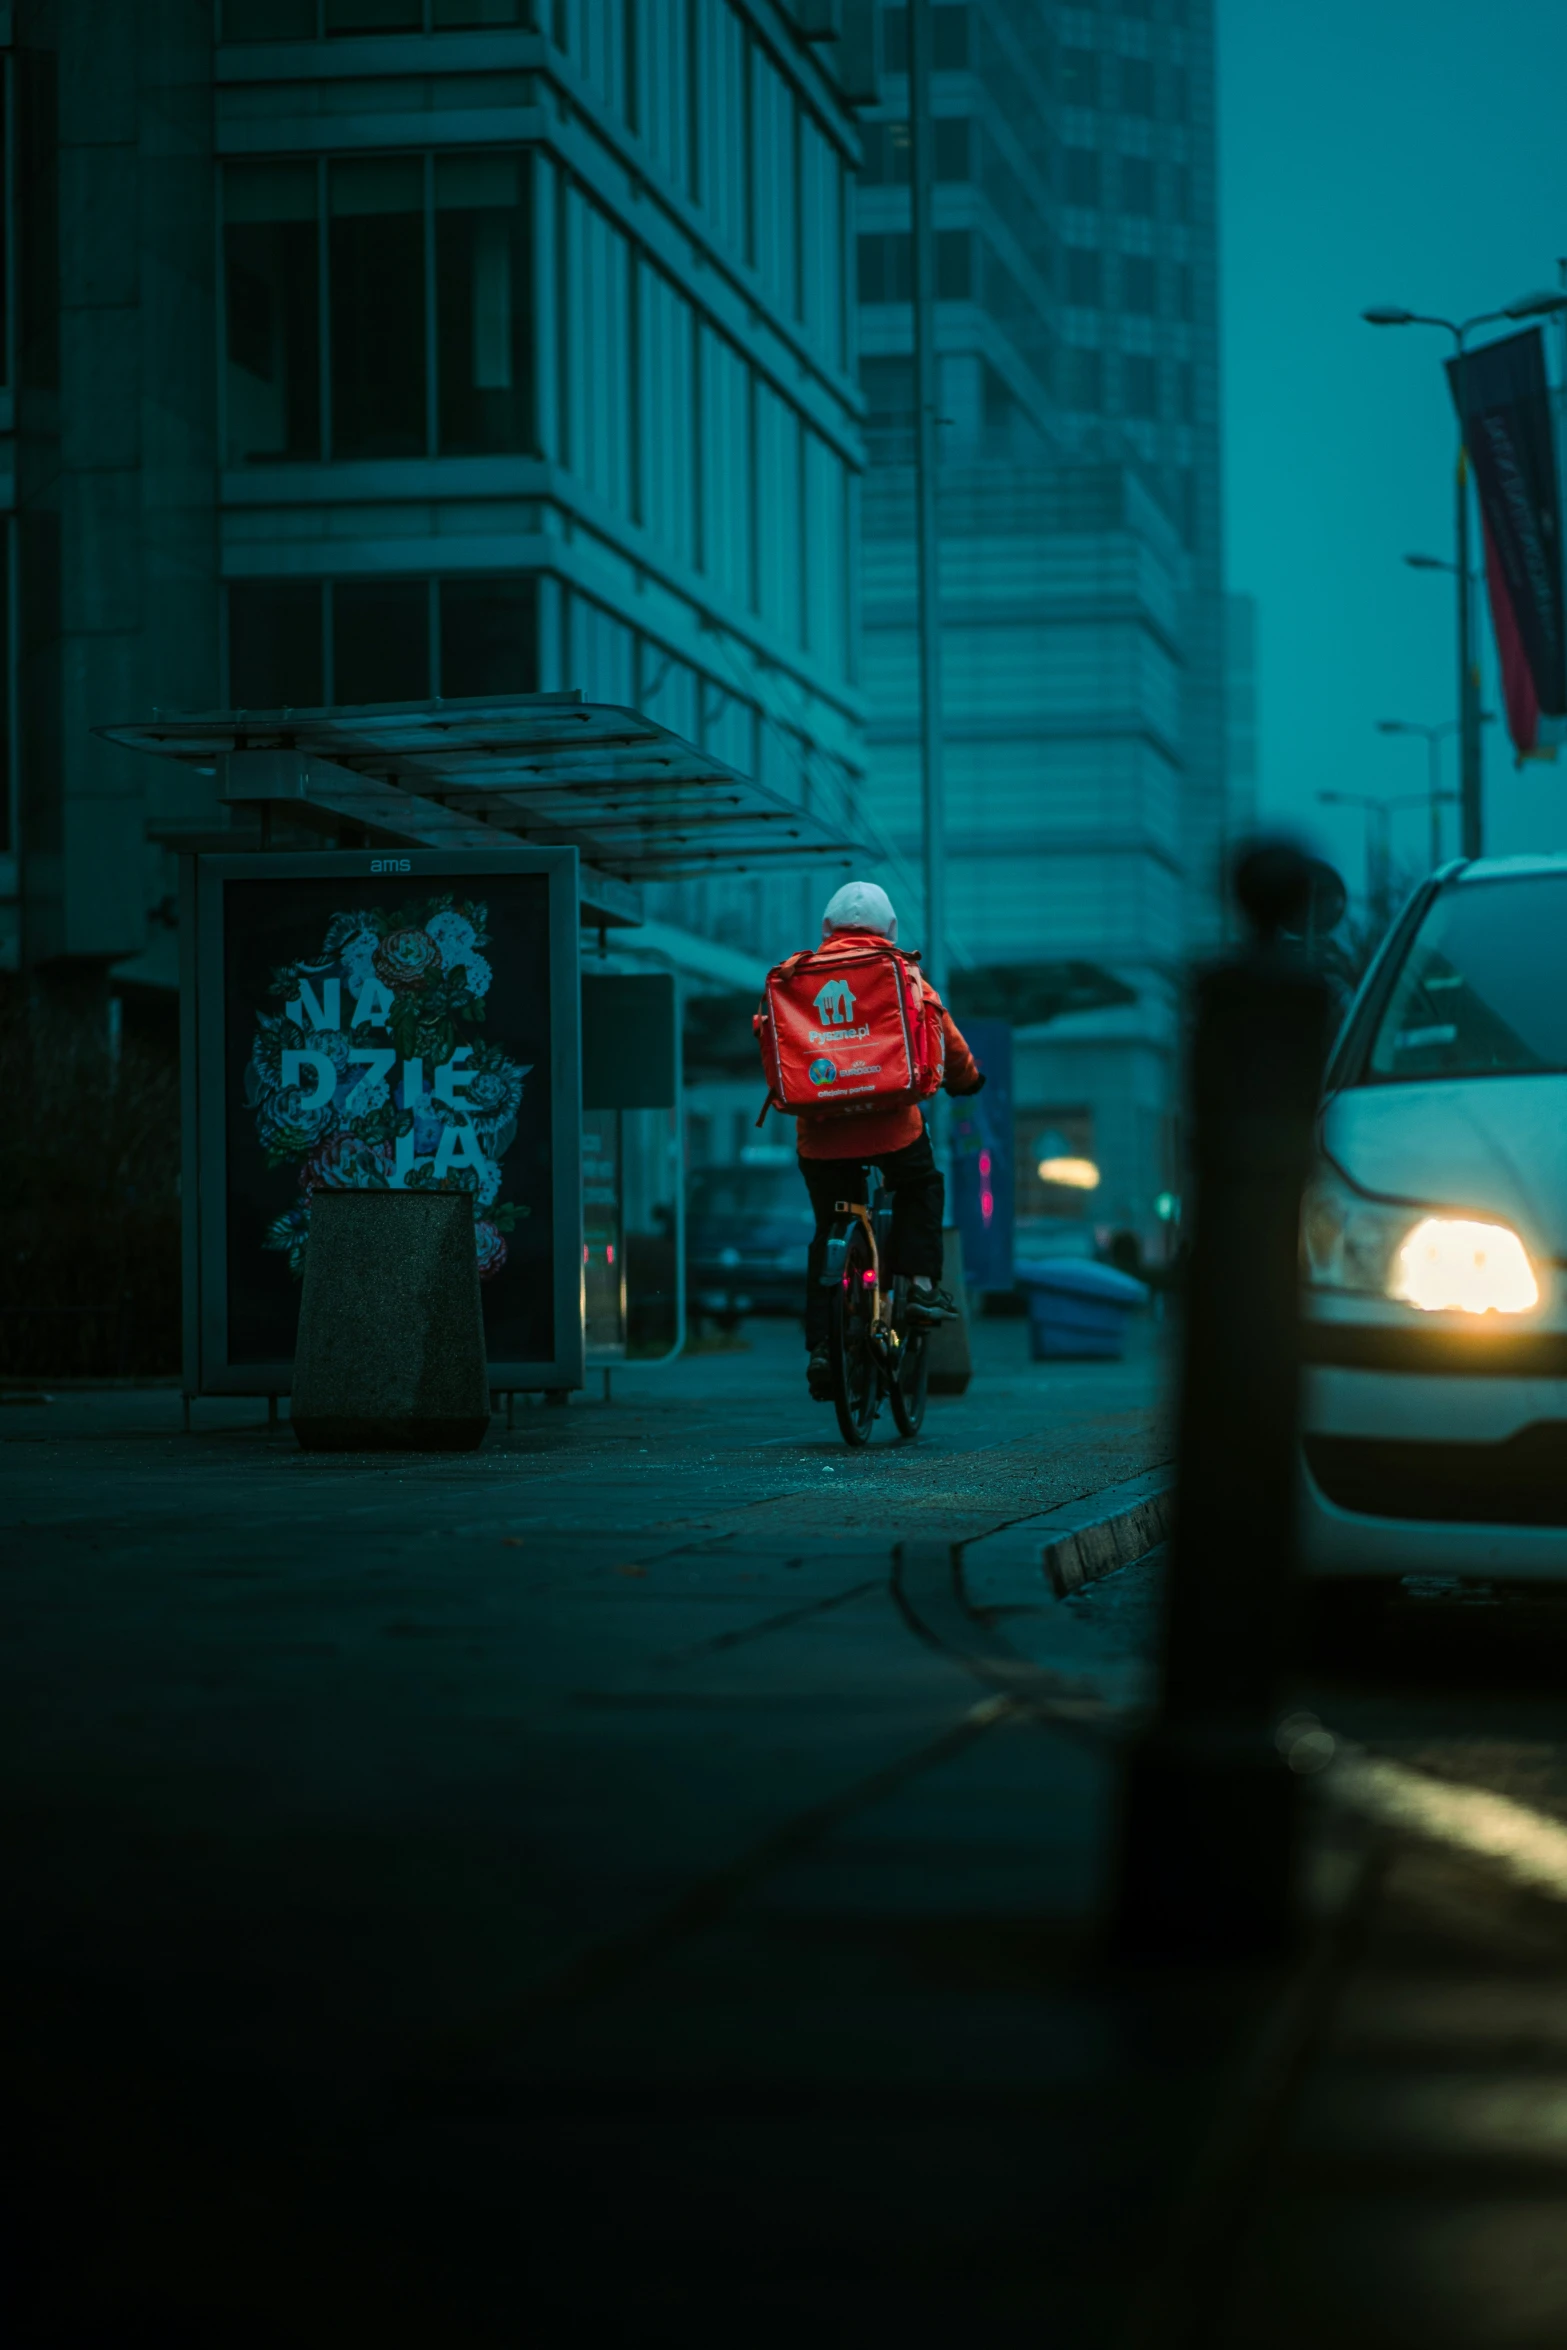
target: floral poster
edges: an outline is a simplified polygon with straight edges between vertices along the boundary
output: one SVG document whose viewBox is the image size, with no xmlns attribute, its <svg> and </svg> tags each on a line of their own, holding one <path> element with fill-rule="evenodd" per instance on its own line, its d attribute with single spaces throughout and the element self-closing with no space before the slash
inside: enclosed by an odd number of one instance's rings
<svg viewBox="0 0 1567 2350">
<path fill-rule="evenodd" d="M 328 1189 L 464 1191 L 473 1201 L 475 1245 L 492 1360 L 550 1358 L 549 1017 L 547 906 L 543 877 L 487 874 L 471 882 L 428 875 L 422 888 L 364 880 L 230 883 L 228 934 L 230 1357 L 240 1361 L 291 1353 L 314 1197 Z"/>
</svg>

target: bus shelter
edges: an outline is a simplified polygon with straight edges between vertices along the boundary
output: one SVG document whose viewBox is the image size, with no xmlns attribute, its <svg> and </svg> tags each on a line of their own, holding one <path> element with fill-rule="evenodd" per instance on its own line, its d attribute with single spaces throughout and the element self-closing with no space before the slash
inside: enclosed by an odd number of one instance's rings
<svg viewBox="0 0 1567 2350">
<path fill-rule="evenodd" d="M 188 1396 L 288 1393 L 312 1199 L 323 1189 L 461 1189 L 472 1193 L 491 1385 L 499 1392 L 580 1387 L 587 1367 L 670 1358 L 684 1339 L 684 1197 L 677 988 L 668 974 L 583 976 L 581 933 L 635 932 L 645 883 L 811 863 L 848 870 L 856 847 L 811 814 L 634 712 L 559 693 L 484 701 L 169 717 L 100 729 L 114 742 L 183 763 L 214 782 L 224 822 L 160 834 L 181 849 L 184 1384 Z"/>
</svg>

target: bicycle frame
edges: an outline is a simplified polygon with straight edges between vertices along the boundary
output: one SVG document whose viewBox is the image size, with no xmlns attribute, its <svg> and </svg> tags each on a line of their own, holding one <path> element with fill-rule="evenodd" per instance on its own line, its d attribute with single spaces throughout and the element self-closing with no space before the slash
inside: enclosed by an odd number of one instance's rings
<svg viewBox="0 0 1567 2350">
<path fill-rule="evenodd" d="M 891 1333 L 891 1294 L 882 1284 L 880 1240 L 877 1229 L 877 1217 L 865 1203 L 839 1200 L 834 1203 L 835 1217 L 857 1220 L 864 1231 L 870 1248 L 874 1278 L 872 1301 L 872 1333 L 883 1342 Z M 819 1285 L 830 1290 L 844 1281 L 848 1233 L 846 1228 L 829 1235 Z"/>
</svg>

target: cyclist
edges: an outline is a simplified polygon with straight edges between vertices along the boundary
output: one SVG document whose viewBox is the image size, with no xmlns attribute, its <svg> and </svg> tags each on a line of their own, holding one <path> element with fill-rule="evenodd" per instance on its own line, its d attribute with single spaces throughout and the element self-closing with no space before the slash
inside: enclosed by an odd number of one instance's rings
<svg viewBox="0 0 1567 2350">
<path fill-rule="evenodd" d="M 809 1391 L 815 1400 L 833 1400 L 828 1350 L 829 1300 L 819 1281 L 835 1204 L 840 1199 L 867 1202 L 869 1167 L 876 1164 L 893 1203 L 888 1272 L 910 1277 L 914 1313 L 935 1323 L 953 1313 L 952 1295 L 941 1287 L 944 1184 L 918 1104 L 829 1117 L 798 1114 L 798 1157 L 817 1223 L 808 1256 L 806 1327 Z M 885 890 L 873 883 L 852 880 L 836 892 L 824 910 L 822 952 L 852 951 L 871 937 L 896 944 L 898 920 Z M 978 1093 L 985 1080 L 949 1012 L 941 1006 L 946 1058 L 944 1089 L 958 1096 Z M 939 1004 L 939 998 L 921 975 L 926 1000 Z"/>
</svg>

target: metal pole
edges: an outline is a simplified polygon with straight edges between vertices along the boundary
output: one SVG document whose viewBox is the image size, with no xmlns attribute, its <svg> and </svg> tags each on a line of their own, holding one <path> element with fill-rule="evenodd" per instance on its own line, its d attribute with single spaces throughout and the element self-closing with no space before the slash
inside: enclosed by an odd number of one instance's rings
<svg viewBox="0 0 1567 2350">
<path fill-rule="evenodd" d="M 1288 1642 L 1296 1537 L 1300 1348 L 1298 1314 L 1300 1216 L 1328 1035 L 1328 990 L 1291 939 L 1305 928 L 1313 880 L 1307 861 L 1288 848 L 1261 846 L 1243 860 L 1236 887 L 1255 934 L 1249 948 L 1204 972 L 1198 981 L 1189 1081 L 1194 1211 L 1184 1321 L 1176 1486 L 1156 1720 L 1125 1756 L 1113 1928 L 1121 1946 L 1145 1952 L 1276 1948 L 1292 1931 L 1295 1783 L 1272 1735 Z"/>
<path fill-rule="evenodd" d="M 923 961 L 926 974 L 939 992 L 945 986 L 945 838 L 940 675 L 941 643 L 936 495 L 937 441 L 936 275 L 933 218 L 934 161 L 930 87 L 933 44 L 931 0 L 907 0 L 911 237 L 914 360 L 916 548 L 925 926 Z"/>
<path fill-rule="evenodd" d="M 1379 932 L 1386 929 L 1391 911 L 1391 809 L 1388 803 L 1368 803 L 1368 862 L 1371 868 L 1368 878 L 1373 917 Z"/>
<path fill-rule="evenodd" d="M 1441 785 L 1440 729 L 1433 727 L 1427 729 L 1430 848 L 1431 871 L 1435 871 L 1442 862 L 1440 799 Z"/>
<path fill-rule="evenodd" d="M 1465 443 L 1466 349 L 1465 329 L 1454 329 L 1457 343 L 1460 441 L 1456 473 L 1456 539 L 1458 618 L 1461 851 L 1466 858 L 1477 858 L 1483 854 L 1482 786 L 1477 681 L 1474 667 L 1470 567 L 1470 525 L 1467 452 Z"/>
</svg>

